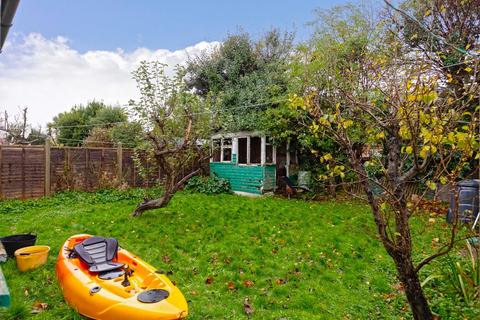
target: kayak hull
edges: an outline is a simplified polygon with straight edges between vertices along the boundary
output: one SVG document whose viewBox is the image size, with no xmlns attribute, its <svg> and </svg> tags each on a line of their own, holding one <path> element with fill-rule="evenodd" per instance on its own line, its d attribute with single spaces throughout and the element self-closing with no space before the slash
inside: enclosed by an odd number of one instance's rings
<svg viewBox="0 0 480 320">
<path fill-rule="evenodd" d="M 164 275 L 156 272 L 154 268 L 144 261 L 124 249 L 119 249 L 117 262 L 123 263 L 129 266 L 133 273 L 129 278 L 130 286 L 122 286 L 123 276 L 106 280 L 100 279 L 99 274 L 88 272 L 88 266 L 78 259 L 69 257 L 71 250 L 77 244 L 92 236 L 89 235 L 77 235 L 69 238 L 65 243 L 60 251 L 57 261 L 56 268 L 57 277 L 67 303 L 79 313 L 87 317 L 98 320 L 117 320 L 122 319 L 137 320 L 165 320 L 184 319 L 188 314 L 188 306 L 184 297 L 178 288 Z M 159 289 L 168 291 L 168 297 L 156 303 L 142 303 L 137 298 L 141 292 Z"/>
</svg>

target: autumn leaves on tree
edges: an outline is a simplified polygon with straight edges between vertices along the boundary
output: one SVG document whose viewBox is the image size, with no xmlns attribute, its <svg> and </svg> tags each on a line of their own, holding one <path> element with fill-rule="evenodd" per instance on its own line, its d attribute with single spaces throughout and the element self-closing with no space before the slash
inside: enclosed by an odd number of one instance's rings
<svg viewBox="0 0 480 320">
<path fill-rule="evenodd" d="M 398 22 L 404 16 L 376 17 L 370 17 L 356 7 L 346 7 L 340 12 L 332 12 L 319 28 L 314 45 L 303 52 L 311 57 L 303 70 L 315 77 L 299 77 L 299 81 L 305 81 L 303 94 L 291 96 L 291 108 L 307 111 L 314 120 L 309 126 L 312 134 L 319 137 L 326 135 L 333 138 L 348 155 L 348 163 L 341 163 L 333 154 L 323 154 L 320 160 L 328 164 L 331 176 L 342 176 L 353 172 L 361 183 L 372 212 L 380 238 L 386 250 L 395 262 L 399 279 L 405 288 L 405 292 L 415 319 L 432 319 L 432 314 L 422 290 L 418 274 L 419 270 L 435 258 L 448 253 L 455 241 L 458 228 L 458 219 L 454 219 L 449 236 L 443 239 L 444 243 L 438 252 L 419 261 L 414 261 L 410 220 L 419 204 L 406 196 L 406 183 L 423 181 L 428 189 L 435 190 L 438 185 L 454 185 L 463 172 L 478 156 L 479 91 L 478 82 L 479 67 L 478 50 L 472 51 L 475 42 L 463 44 L 464 55 L 456 63 L 457 74 L 463 74 L 461 85 L 449 71 L 449 66 L 440 66 L 437 62 L 453 51 L 459 51 L 449 47 L 445 52 L 427 54 L 410 46 L 402 30 L 404 25 Z M 381 190 L 379 194 L 374 191 L 377 187 Z"/>
</svg>

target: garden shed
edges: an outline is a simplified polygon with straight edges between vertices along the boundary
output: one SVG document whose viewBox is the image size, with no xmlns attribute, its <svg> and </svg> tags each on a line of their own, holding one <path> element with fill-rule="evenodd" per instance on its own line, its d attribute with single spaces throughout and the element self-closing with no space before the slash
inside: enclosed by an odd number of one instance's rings
<svg viewBox="0 0 480 320">
<path fill-rule="evenodd" d="M 228 180 L 232 189 L 235 193 L 255 195 L 259 195 L 275 191 L 277 184 L 280 180 L 280 176 L 289 176 L 296 167 L 297 160 L 295 153 L 291 151 L 289 143 L 285 143 L 276 145 L 272 139 L 266 135 L 259 132 L 234 132 L 236 133 L 220 134 L 213 135 L 211 140 L 212 150 L 212 156 L 210 162 L 210 174 Z"/>
</svg>

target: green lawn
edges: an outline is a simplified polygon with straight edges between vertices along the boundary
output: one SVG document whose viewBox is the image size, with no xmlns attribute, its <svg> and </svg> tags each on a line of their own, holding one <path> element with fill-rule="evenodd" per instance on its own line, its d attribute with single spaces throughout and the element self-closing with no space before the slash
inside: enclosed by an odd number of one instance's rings
<svg viewBox="0 0 480 320">
<path fill-rule="evenodd" d="M 246 319 L 243 309 L 243 299 L 248 296 L 255 310 L 251 319 L 409 319 L 408 308 L 402 294 L 395 289 L 396 280 L 391 261 L 377 240 L 374 226 L 367 207 L 361 204 L 342 202 L 315 203 L 271 198 L 249 198 L 230 195 L 209 196 L 196 194 L 180 193 L 175 196 L 168 208 L 146 213 L 140 218 L 130 218 L 130 212 L 142 197 L 139 190 L 127 193 L 107 192 L 94 194 L 76 193 L 61 194 L 51 198 L 25 202 L 9 201 L 0 203 L 0 235 L 24 232 L 38 233 L 38 244 L 50 245 L 52 249 L 47 266 L 23 275 L 16 270 L 15 262 L 11 260 L 3 266 L 15 306 L 2 314 L 5 319 L 80 319 L 64 302 L 55 277 L 54 266 L 57 253 L 63 242 L 72 234 L 87 233 L 118 238 L 120 245 L 137 254 L 156 267 L 170 273 L 170 278 L 175 281 L 189 302 L 191 319 Z M 443 319 L 472 319 L 480 315 L 476 306 L 464 306 L 454 293 L 446 292 L 447 286 L 437 280 L 429 283 L 427 289 L 434 310 L 442 315 Z M 426 248 L 419 248 L 419 252 L 430 250 L 434 230 L 438 226 L 425 225 L 421 217 L 416 219 L 415 226 Z M 29 314 L 36 301 L 48 303 L 48 309 L 36 315 Z"/>
</svg>

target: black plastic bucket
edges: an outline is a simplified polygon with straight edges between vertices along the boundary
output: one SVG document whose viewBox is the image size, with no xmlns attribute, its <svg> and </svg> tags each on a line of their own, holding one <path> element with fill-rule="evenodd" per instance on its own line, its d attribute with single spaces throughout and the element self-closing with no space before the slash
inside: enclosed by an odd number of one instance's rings
<svg viewBox="0 0 480 320">
<path fill-rule="evenodd" d="M 20 234 L 16 235 L 13 235 L 1 238 L 0 239 L 9 257 L 14 257 L 14 254 L 16 250 L 29 246 L 31 246 L 35 245 L 37 238 L 38 237 L 34 234 Z"/>
</svg>

